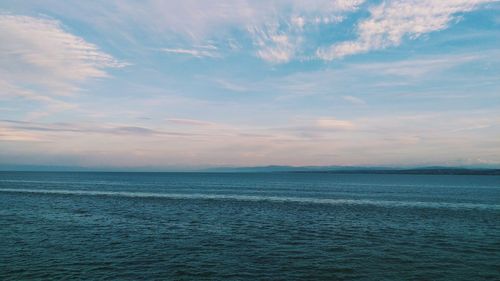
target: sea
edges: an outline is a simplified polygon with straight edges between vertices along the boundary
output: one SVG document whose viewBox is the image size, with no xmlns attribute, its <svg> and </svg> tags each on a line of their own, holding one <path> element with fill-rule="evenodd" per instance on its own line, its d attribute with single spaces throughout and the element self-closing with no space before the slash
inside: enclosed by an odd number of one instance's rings
<svg viewBox="0 0 500 281">
<path fill-rule="evenodd" d="M 500 280 L 500 176 L 292 173 L 165 173 L 49 172 L 0 172 L 0 280 Z"/>
</svg>

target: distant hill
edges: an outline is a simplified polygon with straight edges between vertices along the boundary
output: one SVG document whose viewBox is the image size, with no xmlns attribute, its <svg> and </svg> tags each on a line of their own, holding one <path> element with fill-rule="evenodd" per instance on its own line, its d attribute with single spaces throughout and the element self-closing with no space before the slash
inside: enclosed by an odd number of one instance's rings
<svg viewBox="0 0 500 281">
<path fill-rule="evenodd" d="M 259 166 L 257 167 L 224 167 L 205 169 L 200 171 L 207 172 L 238 173 L 261 173 L 265 172 L 272 173 L 278 172 L 301 173 L 320 173 L 343 174 L 408 174 L 445 175 L 500 175 L 500 169 L 482 168 L 443 167 L 428 167 L 406 168 L 378 167 L 366 167 L 344 166 L 301 166 L 297 167 L 293 166 Z"/>
<path fill-rule="evenodd" d="M 99 167 L 61 166 L 14 165 L 0 165 L 0 171 L 27 171 L 50 172 L 193 172 L 216 173 L 319 173 L 342 174 L 406 174 L 447 175 L 500 175 L 500 169 L 498 166 L 484 167 L 442 167 L 438 166 L 426 167 L 377 167 L 355 166 L 283 166 L 278 165 L 247 167 L 224 167 L 206 168 L 202 169 L 193 167 L 189 168 L 175 167 L 164 168 L 144 167 L 119 168 Z"/>
<path fill-rule="evenodd" d="M 377 167 L 361 167 L 339 166 L 287 166 L 272 165 L 268 166 L 244 167 L 221 167 L 211 168 L 199 170 L 205 172 L 313 172 L 336 171 L 361 170 L 382 169 Z"/>
</svg>

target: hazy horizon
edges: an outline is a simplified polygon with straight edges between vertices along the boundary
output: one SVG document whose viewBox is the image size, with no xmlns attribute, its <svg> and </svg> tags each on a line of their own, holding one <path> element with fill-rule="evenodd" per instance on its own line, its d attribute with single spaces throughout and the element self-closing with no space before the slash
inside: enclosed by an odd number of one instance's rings
<svg viewBox="0 0 500 281">
<path fill-rule="evenodd" d="M 277 167 L 291 168 L 334 169 L 332 170 L 347 168 L 358 169 L 418 169 L 422 168 L 467 169 L 500 169 L 500 164 L 452 164 L 437 164 L 433 163 L 423 164 L 391 165 L 338 165 L 334 164 L 330 165 L 295 165 L 277 164 L 247 165 L 192 165 L 181 166 L 177 165 L 151 166 L 145 165 L 141 166 L 133 165 L 126 166 L 92 165 L 62 165 L 40 164 L 31 164 L 27 163 L 19 164 L 0 163 L 0 172 L 31 171 L 37 171 L 72 172 L 85 171 L 106 172 L 172 172 L 201 172 L 220 169 L 224 170 L 237 169 L 270 168 Z"/>
<path fill-rule="evenodd" d="M 393 167 L 441 166 L 500 167 L 500 0 L 398 1 L 394 0 L 232 1 L 108 1 L 104 2 L 72 1 L 21 1 L 4 0 L 0 4 L 0 167 L 99 167 L 103 169 L 200 169 L 214 167 L 248 167 L 274 165 L 299 166 L 376 166 Z"/>
</svg>

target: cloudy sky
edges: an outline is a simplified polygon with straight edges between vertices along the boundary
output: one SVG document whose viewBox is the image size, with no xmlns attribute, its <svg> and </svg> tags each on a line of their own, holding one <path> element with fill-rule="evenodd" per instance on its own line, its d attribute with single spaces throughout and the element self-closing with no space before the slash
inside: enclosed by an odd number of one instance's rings
<svg viewBox="0 0 500 281">
<path fill-rule="evenodd" d="M 500 2 L 492 0 L 398 0 L 375 1 L 353 0 L 188 0 L 32 1 L 2 0 L 0 4 L 0 165 L 44 165 L 98 167 L 146 167 L 165 168 L 222 166 L 285 165 L 494 165 L 500 163 Z"/>
</svg>

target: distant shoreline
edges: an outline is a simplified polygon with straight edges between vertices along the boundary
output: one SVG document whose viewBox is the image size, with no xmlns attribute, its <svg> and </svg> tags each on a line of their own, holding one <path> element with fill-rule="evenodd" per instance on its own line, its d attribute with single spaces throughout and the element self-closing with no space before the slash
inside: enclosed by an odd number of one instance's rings
<svg viewBox="0 0 500 281">
<path fill-rule="evenodd" d="M 140 170 L 121 170 L 117 169 L 113 170 L 95 169 L 74 169 L 62 170 L 24 169 L 17 170 L 11 169 L 0 170 L 0 173 L 19 172 L 23 172 L 44 173 L 48 172 L 59 173 L 186 173 L 239 174 L 275 173 L 288 174 L 359 174 L 412 175 L 470 175 L 493 176 L 500 176 L 500 169 L 490 169 L 484 168 L 480 169 L 464 168 L 413 168 L 409 169 L 385 168 L 344 167 L 331 169 L 318 167 L 289 167 L 281 166 L 277 167 L 274 166 L 270 167 L 252 167 L 230 168 L 218 168 L 199 170 L 178 171 Z"/>
<path fill-rule="evenodd" d="M 395 174 L 418 175 L 500 175 L 500 169 L 487 169 L 483 170 L 463 169 L 440 169 L 434 170 L 428 169 L 406 169 L 404 170 L 348 170 L 314 171 L 296 171 L 290 173 L 318 173 L 341 174 Z"/>
<path fill-rule="evenodd" d="M 259 172 L 266 173 L 274 172 L 281 173 L 319 173 L 323 174 L 327 173 L 332 174 L 399 174 L 422 175 L 500 175 L 500 169 L 496 168 L 482 168 L 448 167 L 422 167 L 408 168 L 386 167 L 345 167 L 341 166 L 323 167 L 302 167 L 280 166 L 267 166 L 265 167 L 217 168 L 203 170 L 207 172 L 244 173 L 255 173 Z"/>
</svg>

